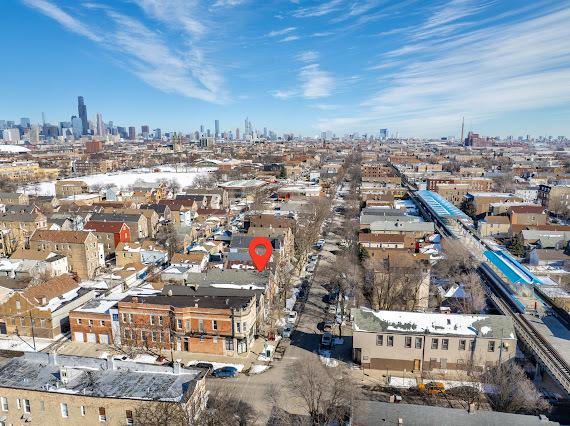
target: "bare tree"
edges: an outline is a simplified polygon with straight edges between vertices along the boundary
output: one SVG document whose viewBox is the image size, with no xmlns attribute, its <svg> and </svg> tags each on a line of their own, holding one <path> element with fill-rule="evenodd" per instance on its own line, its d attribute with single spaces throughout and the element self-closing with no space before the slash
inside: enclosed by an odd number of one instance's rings
<svg viewBox="0 0 570 426">
<path fill-rule="evenodd" d="M 524 371 L 518 364 L 510 363 L 503 363 L 489 369 L 483 376 L 484 382 L 493 386 L 493 392 L 489 394 L 489 398 L 494 409 L 498 411 L 514 413 L 536 414 L 546 412 L 550 406 L 542 397 Z"/>
<path fill-rule="evenodd" d="M 160 244 L 167 248 L 168 252 L 168 259 L 170 260 L 174 254 L 182 250 L 182 239 L 178 233 L 173 223 L 169 223 L 158 228 L 156 236 L 156 241 Z"/>
<path fill-rule="evenodd" d="M 429 292 L 429 280 L 430 270 L 429 263 L 416 259 L 411 254 L 407 257 L 401 256 L 397 259 L 393 257 L 389 257 L 378 262 L 372 259 L 365 260 L 365 271 L 363 283 L 363 295 L 372 308 L 384 310 L 400 310 L 413 311 L 427 307 Z"/>
<path fill-rule="evenodd" d="M 209 394 L 207 408 L 197 418 L 194 424 L 197 426 L 216 426 L 220 425 L 229 426 L 246 426 L 255 424 L 260 414 L 255 410 L 251 404 L 243 399 L 242 394 L 236 386 L 231 388 L 226 386 L 222 389 L 218 388 L 213 391 Z"/>
<path fill-rule="evenodd" d="M 184 189 L 208 188 L 212 188 L 216 184 L 216 180 L 214 175 L 210 173 L 201 173 L 195 177 L 191 184 Z"/>
<path fill-rule="evenodd" d="M 442 247 L 445 257 L 437 262 L 433 269 L 434 275 L 439 278 L 443 278 L 456 277 L 470 272 L 475 269 L 477 264 L 476 261 L 466 249 L 460 240 L 455 240 L 447 238 L 442 240 Z"/>
<path fill-rule="evenodd" d="M 14 192 L 18 189 L 15 183 L 9 180 L 5 179 L 0 179 L 0 192 L 4 192 L 6 193 L 10 192 Z"/>
<path fill-rule="evenodd" d="M 481 312 L 486 307 L 486 296 L 485 291 L 481 282 L 481 277 L 476 272 L 472 271 L 454 278 L 457 282 L 459 286 L 463 287 L 463 292 L 456 297 L 452 298 L 450 303 L 450 307 L 460 313 L 467 314 L 472 314 Z"/>
<path fill-rule="evenodd" d="M 196 424 L 191 414 L 182 403 L 178 402 L 149 401 L 141 403 L 133 413 L 134 424 L 141 426 L 154 426 L 158 425 L 169 426 L 186 426 Z"/>
<path fill-rule="evenodd" d="M 288 376 L 287 386 L 291 392 L 299 397 L 301 405 L 308 414 L 314 426 L 345 421 L 352 411 L 357 399 L 356 388 L 352 382 L 348 373 L 341 370 L 340 377 L 333 377 L 315 356 L 305 360 L 296 362 L 292 370 L 296 373 Z M 338 374 L 339 370 L 334 368 L 333 372 Z"/>
</svg>

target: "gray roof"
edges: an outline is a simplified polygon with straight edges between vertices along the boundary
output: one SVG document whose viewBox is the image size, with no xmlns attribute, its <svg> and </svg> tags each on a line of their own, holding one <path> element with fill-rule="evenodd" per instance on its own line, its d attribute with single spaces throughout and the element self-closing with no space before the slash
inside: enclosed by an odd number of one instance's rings
<svg viewBox="0 0 570 426">
<path fill-rule="evenodd" d="M 26 353 L 23 357 L 13 358 L 0 367 L 0 388 L 24 389 L 43 392 L 125 399 L 145 399 L 165 401 L 184 401 L 195 387 L 197 381 L 203 377 L 203 372 L 196 370 L 162 366 L 123 361 L 71 356 L 57 355 L 42 353 Z M 68 383 L 63 384 L 61 374 L 62 367 L 67 371 Z"/>
<path fill-rule="evenodd" d="M 402 232 L 434 232 L 434 222 L 410 222 L 387 220 L 383 220 L 381 221 L 375 221 L 370 224 L 370 228 L 372 232 L 376 231 L 383 232 L 387 231 Z"/>
<path fill-rule="evenodd" d="M 226 297 L 241 296 L 250 297 L 255 296 L 258 302 L 263 295 L 263 290 L 237 289 L 228 288 L 208 287 L 200 286 L 195 288 L 181 285 L 165 285 L 162 291 L 166 296 L 170 291 L 173 296 L 181 295 L 198 296 L 219 296 Z"/>
<path fill-rule="evenodd" d="M 90 218 L 91 221 L 114 222 L 138 222 L 142 214 L 143 213 L 137 214 L 126 214 L 104 213 L 94 213 Z"/>
<path fill-rule="evenodd" d="M 503 426 L 507 425 L 528 426 L 538 425 L 543 426 L 554 426 L 560 424 L 538 416 L 505 413 L 501 412 L 480 410 L 470 413 L 466 410 L 425 405 L 399 404 L 375 401 L 359 401 L 358 408 L 355 412 L 354 423 L 362 426 L 393 425 L 398 425 L 401 418 L 404 426 L 455 426 L 459 425 L 466 426 Z"/>
<path fill-rule="evenodd" d="M 267 286 L 269 278 L 269 273 L 267 270 L 261 273 L 253 270 L 219 269 L 209 269 L 206 273 L 194 274 L 190 274 L 186 280 L 188 285 L 197 285 L 208 286 L 212 284 L 229 284 L 244 285 Z"/>
</svg>

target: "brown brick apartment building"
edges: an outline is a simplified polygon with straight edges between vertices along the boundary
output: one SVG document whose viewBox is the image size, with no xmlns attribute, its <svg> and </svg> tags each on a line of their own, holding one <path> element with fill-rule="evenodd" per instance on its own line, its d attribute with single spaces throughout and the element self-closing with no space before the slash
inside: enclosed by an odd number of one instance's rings
<svg viewBox="0 0 570 426">
<path fill-rule="evenodd" d="M 256 333 L 257 310 L 255 297 L 189 296 L 181 296 L 156 295 L 152 296 L 131 296 L 119 302 L 119 315 L 122 344 L 137 347 L 150 347 L 168 350 L 172 348 L 176 350 L 230 356 L 234 356 L 248 351 Z"/>
</svg>

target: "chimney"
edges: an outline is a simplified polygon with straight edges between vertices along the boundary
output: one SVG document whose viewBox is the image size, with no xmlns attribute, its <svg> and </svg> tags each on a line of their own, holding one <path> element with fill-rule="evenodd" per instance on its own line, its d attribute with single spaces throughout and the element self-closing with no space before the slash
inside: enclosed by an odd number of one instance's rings
<svg viewBox="0 0 570 426">
<path fill-rule="evenodd" d="M 50 352 L 48 355 L 48 364 L 51 365 L 58 365 L 57 358 L 57 353 L 55 352 Z"/>
</svg>

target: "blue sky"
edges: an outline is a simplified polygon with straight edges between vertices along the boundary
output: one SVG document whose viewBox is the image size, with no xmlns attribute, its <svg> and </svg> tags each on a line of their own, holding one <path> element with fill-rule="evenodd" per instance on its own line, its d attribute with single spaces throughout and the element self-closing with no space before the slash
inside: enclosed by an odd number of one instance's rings
<svg viewBox="0 0 570 426">
<path fill-rule="evenodd" d="M 243 120 L 248 115 L 255 128 L 314 135 L 321 131 L 375 133 L 385 127 L 404 136 L 459 135 L 462 115 L 468 128 L 487 135 L 570 135 L 570 1 L 552 0 L 398 0 L 280 0 L 104 0 L 2 0 L 0 10 L 3 18 L 1 82 L 0 119 L 15 119 L 25 116 L 39 122 L 43 110 L 49 122 L 68 120 L 76 111 L 76 95 L 84 95 L 91 120 L 97 112 L 121 126 L 148 124 L 166 130 L 193 131 L 202 123 L 212 130 L 217 117 L 223 129 L 243 128 Z"/>
</svg>

